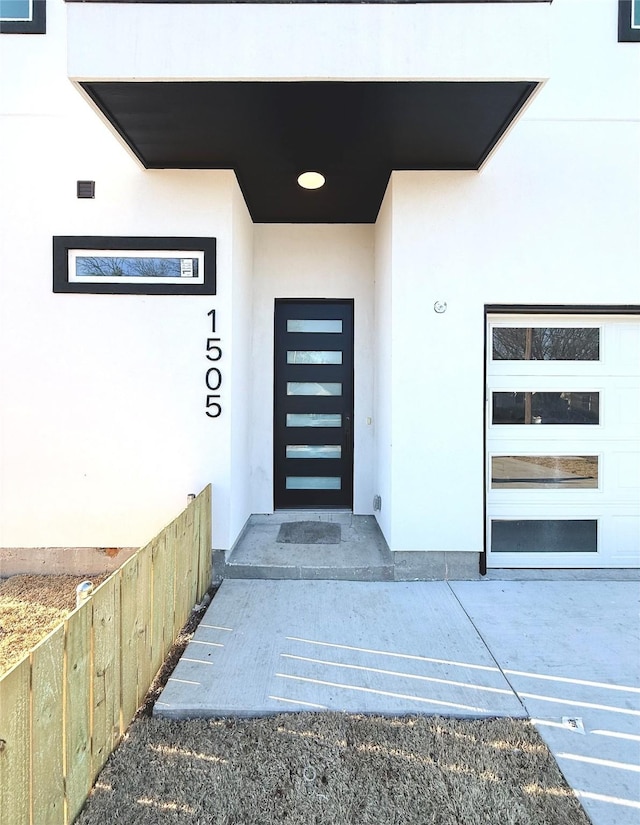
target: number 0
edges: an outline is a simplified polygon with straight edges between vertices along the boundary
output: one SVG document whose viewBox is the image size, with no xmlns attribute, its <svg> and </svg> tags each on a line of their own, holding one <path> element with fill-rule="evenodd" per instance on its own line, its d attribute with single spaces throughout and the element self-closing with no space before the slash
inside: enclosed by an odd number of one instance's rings
<svg viewBox="0 0 640 825">
<path fill-rule="evenodd" d="M 222 376 L 221 371 L 217 368 L 211 368 L 207 370 L 205 382 L 208 389 L 213 392 L 217 391 L 220 387 L 222 382 Z"/>
</svg>

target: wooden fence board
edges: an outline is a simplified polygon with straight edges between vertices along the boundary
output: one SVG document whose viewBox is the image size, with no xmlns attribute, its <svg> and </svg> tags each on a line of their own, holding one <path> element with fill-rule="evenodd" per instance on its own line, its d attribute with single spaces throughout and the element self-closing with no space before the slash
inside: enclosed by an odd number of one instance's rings
<svg viewBox="0 0 640 825">
<path fill-rule="evenodd" d="M 212 560 L 211 556 L 212 552 L 211 527 L 211 487 L 209 484 L 198 497 L 198 504 L 199 530 L 198 534 L 199 582 L 199 588 L 198 599 L 200 600 L 211 585 L 212 571 Z"/>
<path fill-rule="evenodd" d="M 162 573 L 162 589 L 156 595 L 154 609 L 159 613 L 162 620 L 162 660 L 164 660 L 175 639 L 173 631 L 175 604 L 175 546 L 171 541 L 165 540 L 162 544 L 158 557 L 158 566 Z"/>
<path fill-rule="evenodd" d="M 197 585 L 194 574 L 194 557 L 189 526 L 189 522 L 193 515 L 193 508 L 188 508 L 176 521 L 176 558 L 180 557 L 180 566 L 178 583 L 179 587 L 179 600 L 177 599 L 178 614 L 176 618 L 177 628 L 176 634 L 185 623 L 193 606 L 197 600 Z"/>
<path fill-rule="evenodd" d="M 28 656 L 3 676 L 0 682 L 0 737 L 2 741 L 0 753 L 0 825 L 30 825 L 30 691 L 31 669 L 30 657 Z"/>
<path fill-rule="evenodd" d="M 165 544 L 165 537 L 161 534 L 154 539 L 151 545 L 152 591 L 152 613 L 150 625 L 151 629 L 151 666 L 153 676 L 157 673 L 164 659 L 164 649 L 163 645 L 164 637 L 164 605 L 166 598 L 167 577 L 164 564 L 165 560 L 164 548 Z"/>
<path fill-rule="evenodd" d="M 64 825 L 64 746 L 63 729 L 64 707 L 63 681 L 64 641 L 64 626 L 60 625 L 31 652 L 32 682 L 32 820 L 39 825 Z"/>
<path fill-rule="evenodd" d="M 138 673 L 137 706 L 141 704 L 154 676 L 151 672 L 151 634 L 148 625 L 151 614 L 151 552 L 148 545 L 138 554 L 138 576 L 136 610 L 135 631 L 137 642 L 137 661 Z"/>
<path fill-rule="evenodd" d="M 92 714 L 92 778 L 95 778 L 105 763 L 119 734 L 119 668 L 116 670 L 114 640 L 117 634 L 115 599 L 117 577 L 113 576 L 108 579 L 96 590 L 91 599 L 93 606 L 93 623 Z M 117 733 L 114 737 L 114 723 L 117 719 Z"/>
<path fill-rule="evenodd" d="M 166 600 L 165 609 L 166 609 L 164 630 L 165 636 L 165 648 L 167 653 L 176 638 L 176 634 L 173 632 L 176 607 L 176 549 L 175 544 L 168 541 L 166 543 L 166 560 L 168 573 L 167 578 Z"/>
<path fill-rule="evenodd" d="M 176 519 L 172 527 L 172 539 L 175 549 L 175 608 L 173 618 L 173 627 L 172 632 L 175 639 L 185 622 L 185 611 L 188 599 L 188 595 L 186 591 L 186 562 L 180 529 Z"/>
<path fill-rule="evenodd" d="M 139 573 L 138 557 L 134 557 L 124 564 L 120 572 L 121 624 L 121 733 L 123 733 L 138 708 L 138 635 L 137 612 Z"/>
<path fill-rule="evenodd" d="M 120 572 L 116 571 L 112 576 L 114 592 L 113 599 L 113 613 L 114 619 L 112 637 L 112 647 L 113 667 L 110 682 L 113 698 L 110 702 L 111 720 L 111 730 L 112 736 L 109 753 L 119 744 L 123 732 L 122 728 L 121 707 L 122 700 L 121 691 L 121 647 L 122 643 L 121 630 L 121 598 L 120 591 L 121 579 Z"/>
<path fill-rule="evenodd" d="M 204 562 L 202 549 L 204 541 L 203 536 L 203 532 L 205 528 L 204 517 L 204 505 L 201 500 L 195 513 L 194 534 L 194 540 L 197 550 L 197 582 L 198 590 L 197 599 L 200 601 L 206 588 L 204 580 L 205 575 Z"/>
<path fill-rule="evenodd" d="M 91 788 L 91 710 L 90 693 L 92 662 L 91 657 L 91 631 L 92 607 L 90 603 L 85 603 L 68 617 L 66 625 L 65 704 L 65 743 L 66 759 L 65 764 L 67 811 L 67 821 L 72 822 L 82 808 L 85 799 Z"/>
<path fill-rule="evenodd" d="M 194 516 L 193 530 L 191 535 L 192 551 L 195 555 L 194 562 L 194 575 L 196 586 L 196 601 L 199 602 L 202 596 L 201 581 L 201 577 L 202 573 L 200 560 L 201 548 L 200 531 L 201 533 L 201 513 L 200 502 L 198 502 L 195 509 Z"/>
<path fill-rule="evenodd" d="M 196 551 L 195 536 L 199 519 L 198 511 L 199 504 L 194 507 L 187 508 L 183 513 L 184 519 L 184 532 L 183 537 L 185 554 L 188 561 L 189 572 L 188 585 L 189 598 L 187 608 L 187 618 L 193 606 L 197 603 L 199 595 L 198 580 L 198 556 Z"/>
</svg>

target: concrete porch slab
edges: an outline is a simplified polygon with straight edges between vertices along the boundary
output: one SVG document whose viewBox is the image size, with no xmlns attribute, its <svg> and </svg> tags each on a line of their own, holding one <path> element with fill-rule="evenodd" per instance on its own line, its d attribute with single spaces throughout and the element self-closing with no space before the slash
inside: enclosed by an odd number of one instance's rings
<svg viewBox="0 0 640 825">
<path fill-rule="evenodd" d="M 322 709 L 377 714 L 427 713 L 465 717 L 502 716 L 524 717 L 526 712 L 446 582 L 397 582 L 225 580 L 155 707 L 154 714 L 174 718 L 218 716 L 255 716 L 286 711 Z"/>
<path fill-rule="evenodd" d="M 354 515 L 350 512 L 334 511 L 280 511 L 272 515 L 252 515 L 235 547 L 218 567 L 218 577 L 226 579 L 322 579 L 364 581 L 393 581 L 393 561 L 385 541 L 374 517 Z M 294 534 L 301 524 L 316 525 L 335 529 L 339 538 L 337 543 L 296 543 L 280 541 L 282 529 L 289 528 Z M 297 535 L 301 541 L 305 535 Z"/>
</svg>

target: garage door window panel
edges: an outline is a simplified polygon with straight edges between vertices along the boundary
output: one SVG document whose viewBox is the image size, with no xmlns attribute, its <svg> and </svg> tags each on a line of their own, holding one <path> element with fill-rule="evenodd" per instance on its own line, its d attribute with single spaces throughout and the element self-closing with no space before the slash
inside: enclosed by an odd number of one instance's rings
<svg viewBox="0 0 640 825">
<path fill-rule="evenodd" d="M 595 455 L 493 455 L 491 459 L 491 490 L 592 490 L 599 488 L 599 457 Z"/>
<path fill-rule="evenodd" d="M 570 519 L 493 519 L 491 523 L 491 553 L 596 553 L 598 549 L 598 519 Z"/>
<path fill-rule="evenodd" d="M 493 391 L 492 396 L 492 424 L 497 425 L 513 424 L 517 425 L 526 424 L 596 425 L 600 423 L 600 392 L 584 391 L 559 392 L 543 391 L 518 391 Z"/>
<path fill-rule="evenodd" d="M 529 361 L 600 361 L 600 328 L 594 327 L 514 327 L 494 327 L 492 331 L 492 360 Z"/>
</svg>

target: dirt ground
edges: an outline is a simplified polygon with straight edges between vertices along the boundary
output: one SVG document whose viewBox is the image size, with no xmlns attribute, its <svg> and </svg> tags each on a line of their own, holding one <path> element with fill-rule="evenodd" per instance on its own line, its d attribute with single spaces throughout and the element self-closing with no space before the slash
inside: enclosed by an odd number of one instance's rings
<svg viewBox="0 0 640 825">
<path fill-rule="evenodd" d="M 0 674 L 5 672 L 22 659 L 24 655 L 59 624 L 75 607 L 75 592 L 77 584 L 89 578 L 96 586 L 108 576 L 106 573 L 98 576 L 57 575 L 53 576 L 41 575 L 19 575 L 0 581 Z"/>
</svg>

